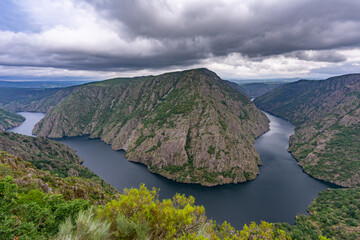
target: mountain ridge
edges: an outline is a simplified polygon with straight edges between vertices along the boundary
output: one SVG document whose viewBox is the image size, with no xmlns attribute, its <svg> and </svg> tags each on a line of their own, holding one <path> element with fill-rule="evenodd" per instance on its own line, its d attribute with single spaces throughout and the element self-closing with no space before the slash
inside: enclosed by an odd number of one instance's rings
<svg viewBox="0 0 360 240">
<path fill-rule="evenodd" d="M 241 182 L 254 179 L 259 172 L 260 159 L 253 145 L 256 137 L 268 130 L 268 120 L 253 104 L 250 99 L 235 90 L 211 71 L 202 68 L 198 69 L 163 74 L 158 76 L 149 76 L 133 78 L 111 79 L 100 82 L 90 83 L 77 88 L 57 106 L 53 108 L 45 118 L 35 126 L 34 133 L 43 136 L 53 137 L 74 136 L 88 134 L 93 138 L 100 138 L 105 142 L 111 144 L 113 149 L 117 150 L 122 149 L 126 150 L 127 159 L 145 164 L 152 171 L 179 182 L 198 183 L 205 185 L 214 185 L 235 182 Z"/>
<path fill-rule="evenodd" d="M 359 173 L 360 167 L 360 147 L 359 143 L 360 123 L 360 74 L 348 74 L 342 76 L 334 77 L 324 80 L 302 80 L 282 86 L 258 98 L 254 101 L 257 106 L 264 110 L 289 120 L 296 126 L 296 132 L 290 139 L 290 145 L 289 149 L 302 166 L 304 171 L 317 178 L 343 186 L 350 187 L 360 186 L 360 177 Z"/>
</svg>

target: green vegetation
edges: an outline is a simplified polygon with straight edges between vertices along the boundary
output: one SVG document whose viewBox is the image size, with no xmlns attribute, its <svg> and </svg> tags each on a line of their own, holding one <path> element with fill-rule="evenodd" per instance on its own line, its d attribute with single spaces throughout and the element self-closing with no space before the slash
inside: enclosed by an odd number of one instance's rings
<svg viewBox="0 0 360 240">
<path fill-rule="evenodd" d="M 49 171 L 51 173 L 63 178 L 70 176 L 74 176 L 88 179 L 99 184 L 108 191 L 113 191 L 113 188 L 86 167 L 81 164 L 83 160 L 76 155 L 74 150 L 63 144 L 41 137 L 31 137 L 10 132 L 0 132 L 0 151 L 6 151 L 11 154 L 15 154 L 25 160 L 32 163 L 36 168 Z"/>
<path fill-rule="evenodd" d="M 53 195 L 45 194 L 40 190 L 29 187 L 21 187 L 14 183 L 13 178 L 9 176 L 0 179 L 0 233 L 1 239 L 48 239 L 57 233 L 59 228 L 59 225 L 68 218 L 75 218 L 80 211 L 89 208 L 89 202 L 82 199 L 78 199 L 70 201 L 66 201 L 62 195 L 58 194 Z"/>
<path fill-rule="evenodd" d="M 143 184 L 139 189 L 125 189 L 123 194 L 116 197 L 105 205 L 93 205 L 88 201 L 80 198 L 72 200 L 66 198 L 60 194 L 48 194 L 34 184 L 25 186 L 21 186 L 12 176 L 18 174 L 14 172 L 7 172 L 1 171 L 0 180 L 0 236 L 4 239 L 117 239 L 251 239 L 255 236 L 260 237 L 266 236 L 270 239 L 289 239 L 285 231 L 278 229 L 272 224 L 264 222 L 260 225 L 252 223 L 249 227 L 245 225 L 243 231 L 237 231 L 226 222 L 221 226 L 206 219 L 204 207 L 194 205 L 195 198 L 177 194 L 171 199 L 159 200 L 157 189 L 148 190 Z M 2 158 L 15 158 L 2 152 Z M 0 169 L 5 169 L 2 164 Z"/>
<path fill-rule="evenodd" d="M 360 238 L 360 188 L 350 189 L 331 189 L 320 192 L 318 196 L 308 209 L 310 216 L 299 215 L 296 219 L 296 223 L 293 227 L 287 224 L 278 224 L 279 227 L 289 232 L 292 238 L 301 240 L 304 239 L 316 239 L 320 235 L 333 239 L 351 239 L 355 240 Z"/>
<path fill-rule="evenodd" d="M 8 129 L 19 125 L 26 119 L 20 115 L 10 112 L 2 108 L 0 108 L 0 131 L 6 129 Z"/>
<path fill-rule="evenodd" d="M 360 166 L 360 123 L 355 125 L 350 125 L 349 127 L 339 126 L 336 128 L 336 132 L 332 138 L 327 143 L 324 150 L 315 152 L 319 159 L 316 165 L 313 165 L 309 162 L 304 163 L 303 167 L 305 171 L 312 175 L 323 179 L 327 181 L 333 181 L 346 182 L 350 179 L 355 179 L 359 172 Z M 301 159 L 306 157 L 313 149 L 308 149 L 307 151 L 303 150 L 300 154 L 295 154 L 295 157 Z M 352 183 L 356 185 L 356 182 Z"/>
<path fill-rule="evenodd" d="M 187 114 L 196 106 L 196 99 L 200 98 L 199 94 L 195 94 L 189 97 L 186 93 L 188 91 L 185 87 L 180 89 L 175 89 L 170 92 L 166 97 L 166 101 L 161 101 L 154 110 L 155 111 L 154 118 L 148 118 L 143 120 L 144 125 L 152 124 L 156 123 L 160 127 L 167 123 L 167 124 L 171 126 L 175 126 L 173 122 L 169 121 L 174 115 Z M 165 99 L 160 99 L 163 100 Z"/>
<path fill-rule="evenodd" d="M 253 239 L 352 239 L 359 239 L 360 209 L 360 193 L 359 188 L 351 189 L 331 189 L 321 192 L 309 208 L 310 216 L 298 216 L 294 227 L 287 224 L 275 224 L 264 222 L 257 224 L 244 225 L 243 230 L 235 230 L 227 221 L 220 225 L 213 221 L 207 220 L 204 207 L 194 205 L 195 198 L 177 194 L 171 199 L 159 199 L 159 193 L 157 189 L 148 190 L 143 184 L 137 189 L 125 189 L 123 194 L 110 194 L 105 203 L 92 200 L 101 197 L 103 193 L 99 192 L 93 192 L 93 197 L 89 198 L 85 195 L 75 196 L 68 178 L 63 179 L 37 169 L 31 164 L 3 151 L 0 156 L 0 235 L 4 240 L 21 239 L 154 239 Z M 44 188 L 42 184 L 50 184 L 44 177 L 52 179 L 54 189 L 62 189 L 62 192 L 54 192 L 48 193 L 48 189 Z M 84 187 L 80 182 L 86 179 L 76 178 L 78 188 Z M 23 182 L 28 172 L 32 173 L 31 177 L 27 177 L 28 183 Z"/>
<path fill-rule="evenodd" d="M 206 69 L 195 69 L 186 71 L 168 73 L 157 76 L 152 76 L 133 78 L 119 78 L 78 86 L 57 105 L 35 126 L 34 134 L 55 138 L 88 134 L 93 138 L 100 138 L 105 142 L 111 144 L 114 150 L 125 149 L 128 161 L 141 162 L 148 166 L 151 171 L 177 181 L 207 185 L 223 184 L 238 181 L 245 181 L 243 171 L 253 171 L 253 177 L 257 174 L 258 155 L 253 145 L 254 138 L 268 129 L 267 119 L 246 96 L 233 89 L 229 84 L 222 80 L 214 73 Z M 221 178 L 221 172 L 230 171 L 239 177 Z M 207 173 L 200 169 L 204 167 L 218 171 L 210 177 L 206 177 Z M 229 166 L 252 166 L 247 169 L 229 169 Z M 199 143 L 206 142 L 206 146 L 214 146 L 209 151 Z M 69 89 L 62 89 L 55 96 L 65 96 L 62 92 Z M 181 165 L 184 172 L 173 172 Z M 209 161 L 209 155 L 213 155 L 217 161 Z"/>
<path fill-rule="evenodd" d="M 21 111 L 31 111 L 46 112 L 60 102 L 72 92 L 76 87 L 68 87 L 66 88 L 46 88 L 48 89 L 40 88 L 0 88 L 0 107 L 4 107 L 6 109 L 14 112 Z"/>
<path fill-rule="evenodd" d="M 262 109 L 289 120 L 296 126 L 296 133 L 291 137 L 289 149 L 306 172 L 316 178 L 335 183 L 342 186 L 349 187 L 355 187 L 360 186 L 360 140 L 360 127 L 359 123 L 360 115 L 360 100 L 358 96 L 360 93 L 359 83 L 360 79 L 360 74 L 351 74 L 320 81 L 310 81 L 302 80 L 294 83 L 286 84 L 254 100 L 254 102 Z"/>
<path fill-rule="evenodd" d="M 0 177 L 10 176 L 16 181 L 19 186 L 31 189 L 39 189 L 46 193 L 58 194 L 62 194 L 66 200 L 71 200 L 79 198 L 83 198 L 95 203 L 102 203 L 112 198 L 112 197 L 119 192 L 96 175 L 96 177 L 89 179 L 79 177 L 71 176 L 64 178 L 58 176 L 50 173 L 50 172 L 37 169 L 32 163 L 25 161 L 19 157 L 16 157 L 3 151 L 4 152 L 0 152 Z"/>
<path fill-rule="evenodd" d="M 53 94 L 59 90 L 58 88 L 45 89 L 37 88 L 13 88 L 4 87 L 0 88 L 0 103 L 3 105 L 7 105 L 12 103 L 13 102 L 22 103 L 20 104 L 30 103 L 33 101 L 37 101 L 45 97 L 49 96 Z"/>
<path fill-rule="evenodd" d="M 215 146 L 214 148 L 211 144 L 208 149 L 208 152 L 210 155 L 215 154 L 216 148 L 215 150 Z"/>
</svg>

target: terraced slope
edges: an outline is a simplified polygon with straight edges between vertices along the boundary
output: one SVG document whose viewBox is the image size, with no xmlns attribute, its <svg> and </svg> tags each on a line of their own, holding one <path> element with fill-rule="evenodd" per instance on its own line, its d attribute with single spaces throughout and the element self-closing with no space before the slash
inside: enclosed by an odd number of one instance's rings
<svg viewBox="0 0 360 240">
<path fill-rule="evenodd" d="M 254 147 L 255 138 L 265 132 L 268 128 L 268 121 L 265 115 L 261 113 L 249 99 L 231 87 L 214 73 L 206 69 L 196 69 L 188 71 L 169 73 L 158 76 L 151 76 L 126 79 L 115 79 L 79 86 L 66 98 L 49 112 L 42 121 L 35 126 L 34 133 L 43 136 L 55 138 L 88 134 L 93 138 L 100 138 L 107 143 L 111 144 L 114 150 L 124 149 L 127 153 L 126 157 L 131 161 L 140 162 L 148 166 L 151 171 L 180 182 L 195 183 L 200 183 L 204 185 L 212 185 L 242 182 L 254 179 L 259 172 L 258 167 L 261 163 L 259 156 Z"/>
</svg>

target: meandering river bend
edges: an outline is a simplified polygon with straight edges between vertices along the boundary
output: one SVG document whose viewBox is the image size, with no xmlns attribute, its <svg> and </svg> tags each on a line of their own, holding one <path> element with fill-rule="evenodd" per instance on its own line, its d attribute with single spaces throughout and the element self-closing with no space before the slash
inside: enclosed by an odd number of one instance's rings
<svg viewBox="0 0 360 240">
<path fill-rule="evenodd" d="M 115 151 L 108 145 L 97 139 L 90 139 L 86 136 L 58 139 L 57 141 L 68 145 L 77 151 L 78 155 L 85 160 L 83 164 L 119 190 L 132 187 L 138 187 L 142 182 L 149 188 L 155 187 L 160 189 L 160 198 L 170 198 L 176 193 L 180 193 L 194 196 L 197 204 L 204 205 L 208 217 L 220 223 L 226 220 L 236 227 L 241 228 L 244 224 L 252 221 L 259 222 L 263 220 L 271 222 L 287 222 L 293 225 L 296 214 L 306 214 L 306 209 L 319 192 L 334 185 L 322 182 L 312 178 L 302 171 L 297 162 L 287 150 L 290 136 L 294 133 L 294 127 L 291 123 L 266 113 L 270 121 L 270 130 L 256 140 L 255 146 L 259 153 L 263 164 L 260 168 L 260 174 L 255 180 L 240 184 L 231 184 L 213 187 L 203 187 L 199 185 L 177 183 L 155 174 L 150 173 L 144 165 L 130 162 L 126 160 L 124 151 Z M 19 112 L 27 119 L 23 124 L 8 131 L 29 135 L 34 126 L 45 115 L 41 113 Z"/>
</svg>

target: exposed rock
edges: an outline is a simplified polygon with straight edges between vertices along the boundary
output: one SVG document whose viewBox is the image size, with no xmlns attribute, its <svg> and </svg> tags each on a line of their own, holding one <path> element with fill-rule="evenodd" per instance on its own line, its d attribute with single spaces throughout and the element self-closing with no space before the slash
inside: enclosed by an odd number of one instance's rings
<svg viewBox="0 0 360 240">
<path fill-rule="evenodd" d="M 260 158 L 254 147 L 255 138 L 268 130 L 268 120 L 247 97 L 235 90 L 214 73 L 206 69 L 196 69 L 187 71 L 164 74 L 159 76 L 152 76 L 127 79 L 113 79 L 96 83 L 88 84 L 78 87 L 62 102 L 49 112 L 45 118 L 35 126 L 34 133 L 43 136 L 58 138 L 65 136 L 75 136 L 87 134 L 94 138 L 100 138 L 105 142 L 111 144 L 114 150 L 124 149 L 127 153 L 126 157 L 131 161 L 140 162 L 147 165 L 151 171 L 181 182 L 200 183 L 204 185 L 214 185 L 235 182 L 239 182 L 254 179 L 259 172 Z"/>
<path fill-rule="evenodd" d="M 287 84 L 272 91 L 258 98 L 254 101 L 260 108 L 289 120 L 296 125 L 296 132 L 290 139 L 290 150 L 302 166 L 304 171 L 317 178 L 347 187 L 355 187 L 360 185 L 360 74 L 351 74 L 320 81 L 309 81 L 303 80 L 293 83 Z"/>
</svg>

